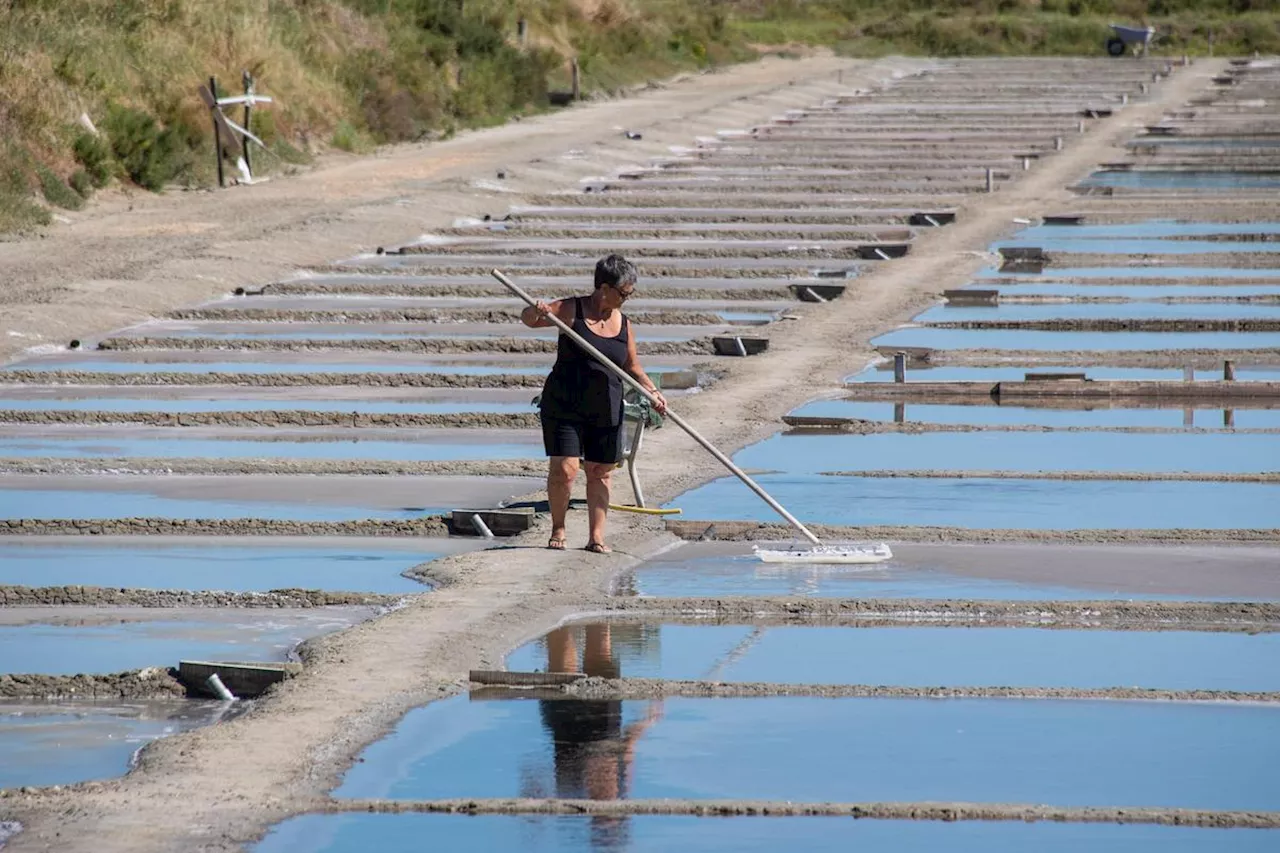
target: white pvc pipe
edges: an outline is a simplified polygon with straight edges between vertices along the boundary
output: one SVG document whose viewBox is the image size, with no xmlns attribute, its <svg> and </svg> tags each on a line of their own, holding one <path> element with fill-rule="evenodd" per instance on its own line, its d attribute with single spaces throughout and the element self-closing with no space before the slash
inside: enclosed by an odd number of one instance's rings
<svg viewBox="0 0 1280 853">
<path fill-rule="evenodd" d="M 801 534 L 814 545 L 822 545 L 820 540 L 732 461 L 668 407 L 665 416 L 682 429 L 754 492 Z M 596 348 L 556 316 L 548 314 L 546 318 L 625 383 L 633 388 L 653 405 L 657 406 L 657 399 L 635 379 L 599 352 Z M 491 274 L 531 307 L 536 307 L 536 302 L 500 270 L 492 269 Z"/>
<path fill-rule="evenodd" d="M 223 683 L 217 673 L 213 673 L 206 679 L 206 683 L 218 698 L 225 702 L 235 701 L 236 697 Z"/>
</svg>

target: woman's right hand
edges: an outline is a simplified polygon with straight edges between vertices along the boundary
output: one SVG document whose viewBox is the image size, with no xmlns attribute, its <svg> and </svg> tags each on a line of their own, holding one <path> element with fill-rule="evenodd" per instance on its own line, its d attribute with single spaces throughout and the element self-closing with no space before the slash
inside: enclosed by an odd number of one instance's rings
<svg viewBox="0 0 1280 853">
<path fill-rule="evenodd" d="M 521 320 L 528 326 L 535 328 L 544 325 L 551 325 L 546 319 L 554 313 L 551 305 L 542 301 L 538 301 L 531 306 L 526 308 L 521 315 Z M 531 308 L 534 312 L 533 316 L 530 318 L 527 313 Z"/>
</svg>

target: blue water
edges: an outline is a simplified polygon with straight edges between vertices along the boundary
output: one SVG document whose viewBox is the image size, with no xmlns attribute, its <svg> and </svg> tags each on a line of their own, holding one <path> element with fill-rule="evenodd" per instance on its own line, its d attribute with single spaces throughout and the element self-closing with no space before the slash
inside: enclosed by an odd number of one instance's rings
<svg viewBox="0 0 1280 853">
<path fill-rule="evenodd" d="M 1078 853 L 1085 850 L 1107 853 L 1262 853 L 1273 850 L 1275 830 L 1223 830 L 1142 825 L 862 820 L 826 817 L 723 817 L 653 816 L 610 818 L 587 816 L 395 814 L 310 814 L 279 823 L 252 851 L 264 853 L 422 853 L 425 839 L 431 839 L 433 847 L 453 853 L 491 853 L 496 850 L 535 853 L 771 853 L 788 850 L 815 853 L 938 853 L 990 853 L 994 851 L 1038 851 L 1042 853 Z"/>
<path fill-rule="evenodd" d="M 680 558 L 680 550 L 669 558 L 647 562 L 619 578 L 617 594 L 650 597 L 791 596 L 830 598 L 941 598 L 1011 600 L 1094 600 L 1098 599 L 1143 600 L 1273 600 L 1280 595 L 1215 596 L 1200 594 L 1201 588 L 1119 576 L 1079 579 L 1075 586 L 982 577 L 980 573 L 1000 570 L 976 560 L 976 575 L 956 570 L 946 555 L 910 558 L 910 546 L 896 545 L 894 559 L 876 565 L 782 565 L 765 563 L 748 554 Z M 1184 591 L 1178 595 L 1160 591 L 1171 588 Z"/>
<path fill-rule="evenodd" d="M 324 440 L 300 442 L 197 439 L 123 439 L 116 437 L 59 437 L 53 438 L 0 438 L 0 456 L 76 458 L 80 457 L 239 458 L 373 459 L 377 460 L 422 461 L 475 459 L 510 459 L 538 457 L 542 455 L 542 442 L 531 437 L 524 443 L 463 443 L 356 440 Z M 524 436 L 513 431 L 509 437 L 516 439 Z"/>
<path fill-rule="evenodd" d="M 1041 274 L 1006 272 L 990 269 L 979 272 L 975 277 L 981 279 L 1013 279 L 1034 281 L 1038 278 L 1065 280 L 1085 278 L 1168 278 L 1172 279 L 1209 277 L 1216 278 L 1235 278 L 1247 280 L 1263 280 L 1280 278 L 1280 269 L 1273 268 L 1265 269 L 1221 267 L 1185 267 L 1150 265 L 1095 267 L 1060 267 L 1056 265 Z"/>
<path fill-rule="evenodd" d="M 148 517 L 159 518 L 192 518 L 215 519 L 251 518 L 311 521 L 336 521 L 365 518 L 376 519 L 409 519 L 448 512 L 445 507 L 421 507 L 392 509 L 357 506 L 346 507 L 307 503 L 306 495 L 300 495 L 297 503 L 245 500 L 208 500 L 165 497 L 133 491 L 0 489 L 0 518 L 50 518 L 75 519 Z"/>
<path fill-rule="evenodd" d="M 1250 472 L 1280 470 L 1280 437 L 1264 434 L 1146 434 L 1142 433 L 973 431 L 967 432 L 893 433 L 865 435 L 829 434 L 777 435 L 741 450 L 733 459 L 742 467 L 759 470 L 778 469 L 794 474 L 849 470 L 902 470 L 949 469 L 1024 471 L 1145 471 Z"/>
<path fill-rule="evenodd" d="M 528 400 L 521 402 L 417 402 L 343 399 L 335 400 L 275 399 L 158 399 L 150 398 L 0 399 L 0 410 L 47 411 L 170 412 L 275 411 L 294 411 L 382 413 L 407 414 L 430 413 L 438 414 L 531 412 L 536 410 Z M 530 399 L 538 391 L 529 389 Z"/>
<path fill-rule="evenodd" d="M 1084 372 L 1089 379 L 1150 380 L 1182 380 L 1185 374 L 1181 368 L 1144 368 L 1037 364 L 1033 366 L 987 367 L 960 367 L 944 366 L 907 369 L 907 381 L 934 382 L 965 381 L 1022 381 L 1027 373 L 1072 372 Z M 1236 367 L 1236 381 L 1280 381 L 1280 366 L 1262 367 L 1244 365 Z M 845 382 L 893 382 L 893 368 L 891 362 L 882 362 L 846 378 Z M 1195 370 L 1193 374 L 1195 380 L 1222 380 L 1223 372 L 1220 368 Z"/>
<path fill-rule="evenodd" d="M 1224 299 L 1252 296 L 1280 297 L 1280 290 L 1273 285 L 1236 284 L 1220 285 L 1139 284 L 1131 285 L 1081 285 L 1064 283 L 1038 284 L 1009 281 L 995 283 L 1001 299 L 1026 296 L 1122 298 L 1137 301 L 1154 301 L 1171 298 Z M 980 289 L 992 289 L 992 281 L 980 281 L 971 286 Z M 1005 302 L 1006 306 L 1017 304 Z"/>
<path fill-rule="evenodd" d="M 52 362 L 36 360 L 11 364 L 5 369 L 107 372 L 114 373 L 145 373 L 164 372 L 187 373 L 243 373 L 256 374 L 279 373 L 433 373 L 468 375 L 518 374 L 530 375 L 548 373 L 550 365 L 533 367 L 509 365 L 468 365 L 429 363 L 380 364 L 376 363 L 319 363 L 309 359 L 305 362 L 205 362 L 199 361 L 153 362 L 116 361 L 105 360 L 62 361 Z"/>
<path fill-rule="evenodd" d="M 1030 241 L 1042 238 L 1057 240 L 1077 240 L 1187 237 L 1210 235 L 1269 234 L 1280 235 L 1280 222 L 1191 222 L 1171 220 L 1150 220 L 1145 222 L 1063 226 L 1051 225 L 1036 225 L 1021 229 L 1015 236 L 1016 241 Z"/>
<path fill-rule="evenodd" d="M 281 611 L 264 608 L 232 611 L 218 609 L 202 620 L 188 617 L 185 621 L 162 620 L 95 625 L 67 625 L 33 624 L 0 627 L 0 673 L 38 673 L 50 675 L 71 675 L 79 673 L 109 673 L 154 666 L 171 667 L 183 660 L 285 661 L 296 647 L 306 639 L 345 628 L 373 614 L 371 608 L 321 608 Z"/>
<path fill-rule="evenodd" d="M 1254 635 L 1204 632 L 1067 630 L 1024 628 L 904 627 L 864 628 L 836 627 L 754 627 L 746 625 L 586 624 L 558 630 L 509 654 L 506 667 L 518 671 L 550 671 L 553 663 L 547 647 L 572 643 L 579 656 L 599 637 L 607 637 L 611 654 L 601 659 L 580 658 L 577 669 L 590 675 L 740 682 L 772 682 L 794 684 L 859 684 L 921 687 L 978 685 L 1093 688 L 1124 686 L 1151 688 L 1265 691 L 1280 689 L 1280 634 Z"/>
<path fill-rule="evenodd" d="M 427 590 L 421 583 L 402 576 L 401 572 L 442 556 L 428 540 L 419 551 L 379 549 L 376 543 L 323 547 L 266 544 L 250 547 L 219 542 L 216 546 L 158 545 L 143 543 L 114 546 L 0 542 L 0 584 L 31 586 L 87 585 L 126 588 L 172 589 L 215 589 L 241 592 L 291 588 L 380 593 L 419 593 Z"/>
<path fill-rule="evenodd" d="M 1270 137 L 1246 137 L 1176 136 L 1144 135 L 1132 139 L 1125 144 L 1129 146 L 1146 145 L 1161 145 L 1199 147 L 1269 147 L 1280 146 L 1280 138 Z"/>
<path fill-rule="evenodd" d="M 1240 253 L 1268 253 L 1280 251 L 1280 242 L 1268 241 L 1168 240 L 1163 239 L 1083 238 L 1075 234 L 1069 235 L 1058 235 L 1035 238 L 1020 238 L 993 243 L 993 250 L 1005 247 L 1037 247 L 1060 255 L 1074 253 L 1165 255 L 1171 256 L 1191 254 Z M 1070 257 L 1054 257 L 1055 262 L 1070 263 Z M 1280 188 L 1280 181 L 1274 185 Z"/>
<path fill-rule="evenodd" d="M 941 349 L 977 349 L 1039 351 L 1158 351 L 1188 349 L 1259 349 L 1280 347 L 1280 332 L 1135 332 L 1129 331 L 1101 332 L 980 329 L 958 329 L 920 327 L 898 329 L 873 339 L 870 343 L 876 347 L 902 346 Z"/>
<path fill-rule="evenodd" d="M 976 321 L 1029 321 L 1095 319 L 1228 320 L 1280 320 L 1280 304 L 1200 303 L 1168 303 L 1136 302 L 1132 303 L 1086 303 L 1030 304 L 1005 303 L 997 306 L 972 306 L 942 305 L 934 306 L 913 318 L 914 322 L 929 323 Z"/>
<path fill-rule="evenodd" d="M 1165 190 L 1221 190 L 1225 189 L 1280 188 L 1280 172 L 1237 172 L 1145 169 L 1141 170 L 1099 170 L 1080 182 L 1080 186 L 1089 186 Z"/>
<path fill-rule="evenodd" d="M 955 526 L 967 528 L 1087 529 L 1280 528 L 1280 485 L 1251 483 L 1017 480 L 997 479 L 905 479 L 829 477 L 813 474 L 762 475 L 754 479 L 802 522 L 854 525 Z M 786 526 L 784 521 L 735 478 L 722 478 L 683 494 L 667 505 L 682 508 L 685 518 L 768 521 Z"/>
<path fill-rule="evenodd" d="M 996 426 L 1033 425 L 1056 427 L 1143 427 L 1176 428 L 1185 427 L 1185 410 L 1176 408 L 1111 408 L 1104 400 L 1091 409 L 1086 402 L 1078 409 L 1065 409 L 998 404 L 985 401 L 972 405 L 915 403 L 869 402 L 849 400 L 822 400 L 809 403 L 795 410 L 794 415 L 849 418 L 888 422 L 895 421 L 899 405 L 905 422 Z M 1231 409 L 1233 427 L 1239 429 L 1280 428 L 1280 403 L 1276 409 Z M 1225 429 L 1223 408 L 1199 408 L 1194 410 L 1190 426 L 1199 429 Z"/>
<path fill-rule="evenodd" d="M 216 722 L 223 710 L 221 703 L 189 701 L 156 701 L 102 704 L 88 702 L 51 704 L 31 702 L 7 702 L 0 704 L 0 789 L 27 786 L 63 785 L 124 775 L 134 752 L 154 739 Z"/>
<path fill-rule="evenodd" d="M 772 799 L 792 801 L 944 801 L 1151 806 L 1270 810 L 1280 808 L 1280 787 L 1270 784 L 1280 755 L 1280 707 L 1130 702 L 769 698 L 607 702 L 518 700 L 474 702 L 459 696 L 409 712 L 391 735 L 367 748 L 336 791 L 338 797 L 410 799 L 519 796 Z"/>
</svg>

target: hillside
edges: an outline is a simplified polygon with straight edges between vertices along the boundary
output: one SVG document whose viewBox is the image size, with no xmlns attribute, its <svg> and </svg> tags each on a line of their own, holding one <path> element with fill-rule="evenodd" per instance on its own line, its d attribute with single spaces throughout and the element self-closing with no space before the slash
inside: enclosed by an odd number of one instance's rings
<svg viewBox="0 0 1280 853">
<path fill-rule="evenodd" d="M 1277 0 L 898 0 L 283 0 L 10 0 L 0 12 L 0 234 L 45 225 L 58 207 L 77 209 L 97 189 L 115 182 L 157 191 L 167 186 L 206 186 L 213 182 L 212 128 L 196 88 L 212 76 L 220 80 L 220 94 L 239 92 L 244 70 L 277 102 L 254 113 L 251 128 L 269 144 L 270 153 L 258 157 L 257 170 L 276 173 L 330 147 L 359 153 L 379 144 L 444 137 L 460 128 L 488 125 L 549 107 L 548 92 L 569 89 L 569 58 L 577 58 L 584 97 L 599 97 L 648 79 L 817 44 L 851 55 L 1101 54 L 1107 21 L 1147 21 L 1160 28 L 1164 52 L 1197 54 L 1220 53 L 1280 52 Z"/>
</svg>

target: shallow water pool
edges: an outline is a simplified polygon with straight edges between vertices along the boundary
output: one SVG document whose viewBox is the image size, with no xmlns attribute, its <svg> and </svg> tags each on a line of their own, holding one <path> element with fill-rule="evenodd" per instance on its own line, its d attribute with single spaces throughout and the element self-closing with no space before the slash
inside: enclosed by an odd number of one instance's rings
<svg viewBox="0 0 1280 853">
<path fill-rule="evenodd" d="M 1108 401 L 1099 401 L 1092 409 L 1083 401 L 1077 401 L 1078 408 L 1058 408 L 988 403 L 962 404 L 901 403 L 838 399 L 813 401 L 795 410 L 793 414 L 802 416 L 850 418 L 884 422 L 913 422 L 941 424 L 1005 426 L 1016 425 L 1038 425 L 1052 427 L 1136 427 L 1218 429 L 1230 427 L 1239 429 L 1280 428 L 1280 404 L 1270 409 L 1233 408 L 1110 408 Z M 1230 425 L 1226 423 L 1225 412 L 1230 412 Z M 1191 412 L 1191 423 L 1187 422 L 1187 411 Z"/>
<path fill-rule="evenodd" d="M 410 711 L 389 736 L 367 748 L 335 792 L 336 797 L 419 799 L 451 797 L 735 798 L 788 800 L 794 802 L 939 801 L 1193 807 L 1223 809 L 1274 809 L 1280 806 L 1280 789 L 1268 783 L 1280 755 L 1280 709 L 1274 707 L 1144 702 L 771 698 L 644 701 L 516 700 L 474 701 L 458 696 Z M 1052 767 L 1054 772 L 1027 772 L 1026 767 Z"/>
<path fill-rule="evenodd" d="M 428 588 L 400 573 L 462 548 L 449 540 L 423 540 L 417 548 L 389 547 L 376 541 L 351 541 L 308 545 L 259 541 L 251 546 L 223 542 L 194 544 L 156 544 L 130 541 L 116 544 L 51 544 L 41 541 L 0 541 L 0 584 L 31 586 L 85 585 L 124 588 L 171 589 L 212 589 L 242 592 L 290 588 L 379 593 L 420 593 Z"/>
<path fill-rule="evenodd" d="M 1208 332 L 1060 331 L 916 327 L 897 329 L 873 339 L 870 343 L 876 347 L 924 347 L 943 350 L 983 349 L 1021 351 L 1173 351 L 1189 349 L 1263 349 L 1280 347 L 1280 332 Z"/>
<path fill-rule="evenodd" d="M 1099 170 L 1080 182 L 1080 186 L 1089 186 L 1159 190 L 1215 190 L 1280 188 L 1280 172 L 1247 172 L 1135 169 L 1131 170 Z"/>
<path fill-rule="evenodd" d="M 1182 381 L 1185 377 L 1184 370 L 1177 368 L 1141 368 L 1086 365 L 1082 366 L 1038 364 L 1028 366 L 980 367 L 943 366 L 907 369 L 907 381 L 938 382 L 963 381 L 1023 381 L 1027 373 L 1068 372 L 1084 372 L 1089 379 L 1107 380 Z M 845 382 L 893 382 L 893 367 L 891 362 L 884 362 L 867 367 L 860 372 L 845 378 Z M 1244 365 L 1236 368 L 1237 381 L 1280 381 L 1280 365 L 1267 367 Z M 1193 370 L 1194 380 L 1222 380 L 1222 368 Z"/>
<path fill-rule="evenodd" d="M 24 786 L 62 785 L 123 775 L 128 769 L 134 752 L 157 738 L 209 725 L 221 719 L 229 710 L 222 703 L 187 700 L 101 703 L 79 702 L 0 702 L 0 789 Z"/>
<path fill-rule="evenodd" d="M 358 505 L 337 506 L 309 503 L 303 494 L 295 504 L 265 500 L 224 500 L 175 498 L 131 491 L 0 489 L 0 519 L 25 518 L 70 519 L 123 518 L 194 518 L 217 519 L 254 518 L 306 521 L 338 521 L 356 518 L 385 519 L 408 519 L 443 513 L 450 510 L 443 505 L 393 509 Z"/>
<path fill-rule="evenodd" d="M 36 673 L 48 675 L 73 675 L 79 673 L 111 673 L 154 666 L 173 667 L 181 660 L 285 661 L 303 641 L 351 626 L 374 615 L 373 607 L 321 607 L 285 610 L 260 609 L 212 610 L 205 614 L 160 611 L 145 621 L 120 621 L 104 611 L 76 620 L 87 624 L 0 624 L 0 673 Z M 48 620 L 72 619 L 63 608 L 52 608 Z"/>
<path fill-rule="evenodd" d="M 1119 686 L 1148 688 L 1265 691 L 1280 689 L 1280 671 L 1271 665 L 1280 655 L 1280 635 L 1181 631 L 1124 631 L 974 627 L 824 627 L 664 624 L 660 622 L 601 622 L 571 623 L 517 649 L 507 657 L 506 667 L 514 671 L 579 672 L 597 676 L 801 684 L 859 684 L 916 687 L 993 685 L 1023 687 L 1102 688 Z"/>
<path fill-rule="evenodd" d="M 361 814 L 363 813 L 303 815 L 278 824 L 252 851 L 262 853 L 421 853 L 426 838 L 443 849 L 458 852 L 521 851 L 525 853 L 667 853 L 676 849 L 688 853 L 773 853 L 784 850 L 836 853 L 850 850 L 904 853 L 989 853 L 994 850 L 1035 850 L 1044 853 L 1077 853 L 1082 850 L 1146 853 L 1261 853 L 1272 849 L 1274 830 L 1224 830 L 1146 825 L 867 820 L 827 817 L 754 817 L 736 818 L 673 816 L 606 817 L 525 815 Z"/>
<path fill-rule="evenodd" d="M 770 475 L 756 477 L 757 482 L 801 521 L 842 525 L 953 526 L 980 529 L 1071 529 L 1280 528 L 1280 485 L 1252 483 L 1028 480 L 967 478 L 962 479 L 932 478 L 916 479 L 829 477 L 814 474 Z M 783 520 L 735 478 L 722 478 L 683 494 L 668 504 L 683 509 L 684 518 L 764 521 L 784 525 Z"/>
<path fill-rule="evenodd" d="M 754 470 L 782 470 L 790 474 L 859 470 L 994 470 L 1026 472 L 1083 470 L 1160 472 L 1177 471 L 1208 472 L 1253 472 L 1273 470 L 1280 465 L 1280 439 L 1270 434 L 1133 433 L 982 430 L 963 432 L 889 433 L 865 435 L 835 434 L 779 434 L 744 449 L 734 456 L 739 465 Z"/>
</svg>

